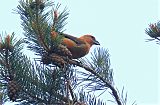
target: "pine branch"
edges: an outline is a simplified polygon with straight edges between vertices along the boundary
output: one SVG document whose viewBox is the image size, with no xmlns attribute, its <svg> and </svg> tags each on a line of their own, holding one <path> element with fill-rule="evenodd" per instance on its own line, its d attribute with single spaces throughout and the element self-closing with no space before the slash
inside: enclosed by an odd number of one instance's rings
<svg viewBox="0 0 160 105">
<path fill-rule="evenodd" d="M 38 53 L 42 53 L 42 48 L 40 47 L 42 47 L 46 50 L 48 50 L 49 49 L 47 45 L 47 43 L 45 43 L 45 36 L 47 36 L 49 32 L 45 34 L 44 32 L 48 31 L 49 30 L 50 30 L 47 22 L 46 21 L 47 15 L 49 14 L 48 12 L 44 14 L 42 14 L 42 9 L 40 9 L 40 6 L 43 5 L 46 7 L 48 2 L 46 4 L 43 2 L 39 0 L 36 0 L 35 2 L 32 0 L 30 0 L 30 2 L 27 0 L 25 1 L 27 2 L 21 1 L 20 0 L 20 5 L 16 8 L 18 8 L 17 13 L 20 14 L 22 21 L 22 25 L 24 29 L 25 33 L 26 38 L 27 37 L 29 41 L 28 41 L 29 45 L 31 45 L 28 47 L 32 50 L 36 51 Z M 29 42 L 30 41 L 32 41 L 32 43 Z"/>
<path fill-rule="evenodd" d="M 22 54 L 21 50 L 23 49 L 22 45 L 24 42 L 24 40 L 20 40 L 16 41 L 14 37 L 12 35 L 11 37 L 7 35 L 4 39 L 2 38 L 1 48 L 0 57 L 1 66 L 0 71 L 1 69 L 1 74 L 0 76 L 3 81 L 6 81 L 5 84 L 7 83 L 6 87 L 9 92 L 4 94 L 8 94 L 8 95 L 12 101 L 16 101 L 20 102 L 25 100 L 32 103 L 35 102 L 35 103 L 39 102 L 46 103 L 54 103 L 55 98 L 56 99 L 61 100 L 67 103 L 72 102 L 69 98 L 65 97 L 64 90 L 64 82 L 63 84 L 64 78 L 62 79 L 63 78 L 65 73 L 61 71 L 57 71 L 57 72 L 59 76 L 54 81 L 52 78 L 52 72 L 51 70 L 50 72 L 48 68 L 43 68 L 39 65 L 35 64 L 35 67 L 31 62 L 26 56 Z"/>
<path fill-rule="evenodd" d="M 74 60 L 69 59 L 65 57 L 60 57 L 63 58 L 64 61 L 68 61 L 66 62 L 72 65 L 75 65 L 83 68 L 87 71 L 89 71 L 92 75 L 93 76 L 100 80 L 101 81 L 97 81 L 100 82 L 100 86 L 106 87 L 110 89 L 111 90 L 114 97 L 118 105 L 122 105 L 122 103 L 117 91 L 114 87 L 112 83 L 113 81 L 112 77 L 110 77 L 110 75 L 112 76 L 112 74 L 108 73 L 110 74 L 106 73 L 108 74 L 105 74 L 109 76 L 106 76 L 100 74 L 98 74 L 102 72 L 100 70 L 99 72 L 99 73 L 97 71 L 93 70 L 97 68 L 93 67 L 93 65 L 90 66 L 90 67 L 87 65 L 81 63 Z M 108 54 L 103 53 L 105 54 L 100 54 L 98 55 L 102 58 L 106 58 L 106 57 L 102 57 L 100 56 L 102 55 L 106 55 Z M 50 56 L 47 57 L 52 61 L 52 55 Z M 108 71 L 109 67 L 107 66 L 105 66 Z M 100 49 L 97 51 L 98 53 L 101 52 L 100 50 L 99 52 Z M 107 64 L 108 66 L 109 61 Z M 99 64 L 97 67 L 100 66 Z M 107 57 L 107 58 L 109 57 L 107 55 Z M 106 61 L 107 60 L 109 59 L 106 59 Z M 99 69 L 101 69 L 100 67 Z M 95 78 L 94 80 L 96 80 Z"/>
<path fill-rule="evenodd" d="M 150 36 L 152 38 L 147 40 L 150 41 L 156 40 L 157 44 L 160 44 L 160 38 L 159 40 L 160 34 L 160 22 L 154 24 L 150 24 L 149 26 L 150 27 L 145 30 L 146 34 Z"/>
<path fill-rule="evenodd" d="M 20 55 L 21 53 L 21 52 L 23 45 L 24 41 L 25 40 L 21 39 L 17 41 L 15 37 L 14 39 L 14 33 L 11 34 L 13 35 L 5 35 L 3 39 L 1 35 L 1 41 L 3 42 L 0 42 L 1 46 L 0 47 L 0 68 L 1 72 L 0 76 L 3 82 L 1 83 L 6 85 L 4 85 L 4 90 L 7 90 L 8 92 L 9 93 L 4 92 L 6 96 L 7 94 L 8 96 L 11 100 L 15 100 L 16 95 L 18 91 L 18 89 L 16 85 L 17 85 L 16 81 L 14 80 L 15 74 L 15 69 L 12 68 L 14 68 L 12 64 L 14 63 L 12 59 L 12 58 L 19 59 L 19 57 L 14 55 Z"/>
<path fill-rule="evenodd" d="M 33 98 L 34 100 L 35 102 L 35 100 L 39 102 L 37 103 L 42 103 L 49 104 L 47 100 L 42 99 L 33 94 L 32 94 L 28 91 L 24 90 L 22 91 L 28 95 L 28 96 Z M 57 94 L 56 92 L 54 93 L 58 96 L 56 97 L 59 97 L 59 99 L 66 103 L 74 103 L 74 102 L 66 97 L 62 96 L 64 95 Z M 20 102 L 25 100 L 25 99 L 29 98 L 27 97 L 22 100 L 20 100 Z M 65 103 L 64 105 L 66 105 Z M 30 101 L 29 102 L 30 104 Z M 23 103 L 24 102 L 22 102 L 22 103 Z M 57 101 L 57 103 L 58 103 L 58 102 Z M 53 104 L 53 103 L 52 102 L 52 104 Z"/>
<path fill-rule="evenodd" d="M 65 9 L 60 13 L 58 13 L 59 7 L 60 9 L 61 4 L 58 3 L 53 9 L 54 17 L 52 17 L 53 23 L 52 27 L 54 31 L 59 32 L 63 32 L 64 31 L 63 28 L 67 23 L 64 21 L 68 18 L 69 12 L 68 14 L 67 8 L 63 8 Z"/>
<path fill-rule="evenodd" d="M 48 1 L 38 0 L 28 0 L 24 1 L 20 1 L 20 5 L 16 8 L 18 8 L 17 13 L 20 14 L 22 21 L 22 25 L 25 32 L 25 35 L 28 46 L 29 49 L 33 51 L 37 54 L 41 56 L 42 56 L 42 62 L 45 64 L 49 64 L 51 63 L 60 67 L 65 67 L 73 65 L 75 65 L 83 68 L 91 73 L 91 78 L 87 78 L 91 80 L 95 79 L 96 80 L 92 82 L 94 83 L 96 81 L 100 84 L 96 87 L 100 89 L 106 87 L 110 89 L 118 105 L 122 105 L 122 103 L 119 97 L 117 92 L 112 83 L 113 82 L 112 78 L 112 74 L 111 71 L 103 70 L 102 67 L 98 68 L 100 65 L 99 66 L 98 62 L 96 66 L 98 69 L 92 67 L 78 62 L 74 60 L 69 59 L 66 57 L 57 55 L 57 53 L 54 54 L 53 48 L 59 48 L 57 47 L 61 41 L 61 39 L 64 37 L 60 37 L 56 40 L 52 40 L 51 32 L 55 32 L 60 36 L 62 34 L 62 30 L 65 24 L 65 20 L 67 19 L 68 13 L 66 8 L 59 15 L 57 11 L 60 6 L 59 4 L 53 9 L 54 15 L 55 16 L 51 19 L 53 23 L 48 23 L 50 22 L 50 18 L 53 14 L 51 16 L 50 11 L 46 12 L 44 12 L 44 11 L 49 3 Z M 68 75 L 68 73 L 61 71 L 57 72 L 59 77 L 55 77 L 57 78 L 51 76 L 52 72 L 49 72 L 49 69 L 43 68 L 42 67 L 37 65 L 35 67 L 26 57 L 22 57 L 22 61 L 15 61 L 15 65 L 18 65 L 20 69 L 16 71 L 16 77 L 19 82 L 21 85 L 22 90 L 26 91 L 27 95 L 28 101 L 32 102 L 32 101 L 36 103 L 44 99 L 46 103 L 54 103 L 53 100 L 55 100 L 55 102 L 58 97 L 58 102 L 62 100 L 63 101 L 67 103 L 73 102 L 69 98 L 68 92 L 69 94 L 69 91 L 71 95 L 74 102 L 74 94 L 72 90 L 70 83 L 69 85 L 68 83 L 66 87 L 65 81 L 71 80 L 69 79 L 71 78 L 66 78 Z M 28 63 L 27 67 L 22 66 L 24 63 Z M 24 101 L 25 99 L 23 92 L 21 91 Z M 19 80 L 19 78 L 23 78 L 23 81 Z M 66 71 L 70 71 L 70 67 L 69 70 L 67 67 Z M 33 92 L 33 95 L 27 93 Z M 53 5 L 48 5 L 49 8 Z M 103 68 L 106 68 L 109 70 L 107 66 Z M 96 56 L 100 57 L 100 54 Z M 97 60 L 94 57 L 93 60 Z M 30 100 L 29 97 L 33 97 Z M 37 100 L 33 100 L 35 97 Z M 67 97 L 64 99 L 65 95 Z M 68 63 L 70 64 L 72 65 L 68 65 Z"/>
<path fill-rule="evenodd" d="M 54 5 L 53 2 L 46 1 L 40 0 L 27 0 L 25 1 L 20 1 L 20 5 L 17 6 L 18 10 L 15 11 L 19 14 L 20 14 L 22 21 L 22 26 L 25 32 L 25 36 L 28 44 L 28 48 L 33 51 L 38 55 L 42 55 L 41 56 L 45 53 L 47 53 L 51 52 L 56 45 L 61 42 L 62 37 L 59 37 L 54 40 L 53 39 L 51 35 L 51 32 L 54 31 L 58 33 L 56 34 L 61 33 L 61 32 L 66 23 L 65 20 L 67 19 L 68 13 L 67 9 L 66 8 L 58 15 L 59 14 L 55 11 L 59 10 L 60 4 Z M 52 7 L 53 5 L 53 10 L 46 9 Z M 57 15 L 53 17 L 53 13 L 52 12 L 56 13 Z M 46 12 L 44 10 L 50 10 Z M 61 36 L 63 35 L 59 35 L 57 36 Z M 52 16 L 52 20 L 51 18 Z"/>
<path fill-rule="evenodd" d="M 51 103 L 55 103 L 54 98 L 58 98 L 58 100 L 61 100 L 67 103 L 69 102 L 73 102 L 71 100 L 64 96 L 63 89 L 65 88 L 61 87 L 60 89 L 60 85 L 63 85 L 63 80 L 57 80 L 59 78 L 59 79 L 63 77 L 62 76 L 58 76 L 55 81 L 54 79 L 53 81 L 51 77 L 52 75 L 52 73 L 47 70 L 49 69 L 45 68 L 41 68 L 40 66 L 36 65 L 36 70 L 35 68 L 28 59 L 28 58 L 24 56 L 19 54 L 19 55 L 21 59 L 22 60 L 18 60 L 13 58 L 12 61 L 13 62 L 12 65 L 13 66 L 12 69 L 17 71 L 15 72 L 14 73 L 14 81 L 17 81 L 19 88 L 19 90 L 17 98 L 18 98 L 17 101 L 20 101 L 25 100 L 31 103 L 43 103 L 45 102 L 47 104 Z M 57 93 L 59 90 L 60 93 Z M 65 74 L 63 73 L 62 73 L 63 75 Z M 62 94 L 61 92 L 60 91 L 62 91 Z"/>
<path fill-rule="evenodd" d="M 108 80 L 106 80 L 103 76 L 98 73 L 96 72 L 98 71 L 96 71 L 87 65 L 81 63 L 74 60 L 67 59 L 68 63 L 74 65 L 84 68 L 84 69 L 92 74 L 102 81 L 102 82 L 101 86 L 104 82 L 104 86 L 110 89 L 111 90 L 114 97 L 118 105 L 122 105 L 122 103 L 119 96 L 117 91 L 112 84 L 112 82 Z M 64 59 L 66 59 L 65 57 Z"/>
<path fill-rule="evenodd" d="M 96 96 L 89 94 L 85 94 L 87 93 L 83 91 L 83 89 L 79 91 L 77 95 L 77 99 L 80 100 L 76 102 L 76 105 L 78 104 L 79 105 L 106 105 L 105 101 L 104 103 L 100 98 L 99 100 Z"/>
<path fill-rule="evenodd" d="M 113 85 L 112 85 L 107 81 L 100 75 L 94 70 L 89 67 L 86 65 L 85 65 L 73 60 L 69 60 L 69 63 L 83 68 L 96 76 L 102 81 L 103 81 L 104 84 L 105 82 L 105 86 L 109 88 L 109 90 L 110 88 L 112 92 L 114 97 L 115 97 L 116 101 L 118 105 L 122 105 L 122 104 L 118 95 L 117 91 L 114 87 Z"/>
</svg>

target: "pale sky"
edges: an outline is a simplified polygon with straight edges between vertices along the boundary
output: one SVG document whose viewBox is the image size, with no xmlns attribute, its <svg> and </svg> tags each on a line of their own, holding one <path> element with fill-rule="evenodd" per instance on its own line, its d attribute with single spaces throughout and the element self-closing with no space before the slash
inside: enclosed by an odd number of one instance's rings
<svg viewBox="0 0 160 105">
<path fill-rule="evenodd" d="M 154 42 L 145 42 L 149 37 L 145 34 L 145 30 L 148 26 L 148 24 L 158 22 L 160 19 L 160 14 L 158 18 L 158 14 L 158 0 L 56 0 L 62 3 L 62 7 L 67 6 L 70 14 L 67 21 L 68 23 L 66 27 L 66 33 L 74 35 L 78 37 L 84 34 L 90 34 L 94 35 L 101 44 L 101 47 L 107 48 L 111 56 L 111 65 L 114 71 L 115 86 L 120 90 L 124 87 L 128 94 L 128 100 L 130 104 L 136 100 L 138 105 L 160 105 L 160 90 L 159 92 L 160 85 L 158 84 L 160 79 L 159 76 L 159 71 L 160 67 L 158 64 L 160 63 L 159 58 L 160 58 L 159 53 L 160 53 L 159 46 Z M 16 0 L 1 0 L 0 13 L 1 14 L 0 21 L 0 33 L 5 32 L 10 33 L 15 32 L 16 36 L 21 37 L 23 31 L 20 24 L 20 19 L 18 15 L 11 13 L 13 9 L 17 7 L 18 1 Z M 92 47 L 91 51 L 97 47 Z"/>
</svg>

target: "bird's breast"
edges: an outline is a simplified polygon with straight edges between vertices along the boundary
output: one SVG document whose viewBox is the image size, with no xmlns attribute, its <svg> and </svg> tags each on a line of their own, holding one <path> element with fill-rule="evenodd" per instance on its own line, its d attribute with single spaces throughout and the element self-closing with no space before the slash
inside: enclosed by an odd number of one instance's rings
<svg viewBox="0 0 160 105">
<path fill-rule="evenodd" d="M 81 45 L 72 47 L 73 48 L 68 48 L 72 54 L 72 58 L 75 59 L 80 58 L 86 55 L 87 54 L 88 54 L 90 47 L 88 45 L 84 44 Z"/>
<path fill-rule="evenodd" d="M 79 43 L 77 43 L 73 40 L 66 38 L 64 38 L 62 42 L 62 44 L 66 46 L 68 48 L 72 55 L 72 58 L 75 59 L 80 58 L 86 55 L 86 53 L 87 55 L 89 51 L 91 46 L 89 46 L 91 45 L 80 40 Z"/>
</svg>

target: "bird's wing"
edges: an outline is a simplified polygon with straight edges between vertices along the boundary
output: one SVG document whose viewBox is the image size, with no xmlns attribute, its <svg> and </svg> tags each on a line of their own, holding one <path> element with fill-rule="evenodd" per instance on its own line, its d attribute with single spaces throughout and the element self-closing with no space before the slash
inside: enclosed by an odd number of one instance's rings
<svg viewBox="0 0 160 105">
<path fill-rule="evenodd" d="M 86 43 L 82 40 L 81 40 L 78 38 L 71 35 L 66 34 L 62 33 L 63 36 L 64 34 L 64 37 L 69 39 L 73 41 L 78 45 L 84 44 Z"/>
</svg>

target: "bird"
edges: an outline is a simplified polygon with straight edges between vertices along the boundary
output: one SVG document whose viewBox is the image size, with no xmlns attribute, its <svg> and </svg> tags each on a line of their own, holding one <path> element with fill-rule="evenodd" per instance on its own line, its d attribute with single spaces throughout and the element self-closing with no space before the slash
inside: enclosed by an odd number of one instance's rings
<svg viewBox="0 0 160 105">
<path fill-rule="evenodd" d="M 77 59 L 83 57 L 89 53 L 90 49 L 92 46 L 93 45 L 100 45 L 100 44 L 96 39 L 95 37 L 89 34 L 83 35 L 79 37 L 77 37 L 70 35 L 62 33 L 60 35 L 63 35 L 63 38 L 61 44 L 65 46 L 66 46 L 66 48 L 70 51 L 72 55 L 72 59 Z M 51 37 L 54 38 L 58 35 L 60 34 L 54 33 L 56 32 L 51 32 Z"/>
</svg>

